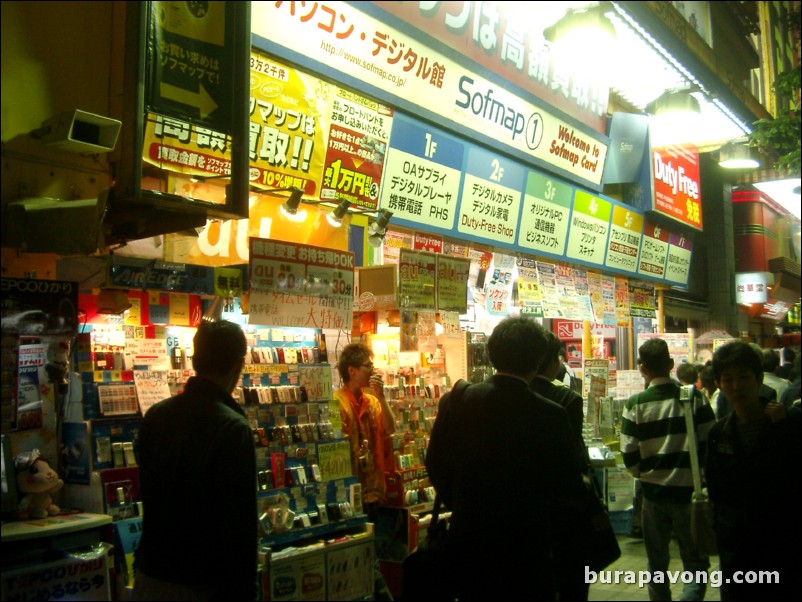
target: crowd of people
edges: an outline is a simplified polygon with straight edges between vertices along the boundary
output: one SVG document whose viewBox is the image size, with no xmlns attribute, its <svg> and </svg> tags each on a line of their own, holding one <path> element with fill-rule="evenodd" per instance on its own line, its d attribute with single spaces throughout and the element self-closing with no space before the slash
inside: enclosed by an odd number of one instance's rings
<svg viewBox="0 0 802 602">
<path fill-rule="evenodd" d="M 710 558 L 698 552 L 690 530 L 692 481 L 688 437 L 698 440 L 705 481 L 713 507 L 722 581 L 721 600 L 788 599 L 798 588 L 792 571 L 800 565 L 799 522 L 787 517 L 802 497 L 797 464 L 801 452 L 799 356 L 789 378 L 783 378 L 776 353 L 736 340 L 718 348 L 708 366 L 680 364 L 673 379 L 674 362 L 664 340 L 655 338 L 639 346 L 637 362 L 647 388 L 628 399 L 622 413 L 620 442 L 623 461 L 643 490 L 642 523 L 649 572 L 667 571 L 671 538 L 676 536 L 684 569 L 697 578 L 684 583 L 683 600 L 704 600 Z M 581 542 L 577 528 L 593 495 L 583 434 L 583 397 L 571 388 L 576 376 L 566 378 L 560 340 L 529 317 L 509 317 L 499 322 L 488 339 L 488 354 L 496 374 L 467 388 L 458 401 L 448 393 L 441 398 L 425 461 L 430 480 L 451 515 L 446 578 L 451 579 L 458 600 L 482 600 L 523 594 L 543 600 L 588 600 L 585 572 L 589 551 Z M 255 599 L 257 540 L 254 445 L 250 426 L 231 394 L 241 373 L 247 348 L 242 329 L 228 321 L 201 325 L 194 339 L 193 376 L 182 393 L 153 406 L 142 421 L 139 436 L 141 493 L 145 508 L 142 539 L 136 553 L 135 599 Z M 383 474 L 390 457 L 385 443 L 396 427 L 368 346 L 357 342 L 342 349 L 337 366 L 343 385 L 335 394 L 367 515 L 373 520 L 385 494 Z M 780 576 L 777 584 L 740 583 L 735 577 L 743 571 L 767 571 Z M 670 586 L 653 579 L 649 587 L 650 600 L 671 600 Z M 695 384 L 688 399 L 679 400 L 681 383 Z M 185 504 L 188 490 L 203 498 L 204 504 Z M 377 571 L 379 599 L 390 596 Z M 687 433 L 685 415 L 691 411 L 694 433 Z M 215 509 L 215 521 L 205 520 L 210 507 Z M 181 551 L 177 555 L 172 544 L 181 540 Z"/>
<path fill-rule="evenodd" d="M 669 565 L 668 547 L 672 535 L 677 539 L 684 570 L 706 572 L 710 560 L 699 553 L 690 532 L 692 481 L 687 429 L 683 424 L 685 407 L 693 410 L 695 436 L 698 441 L 704 480 L 712 503 L 722 577 L 721 600 L 748 600 L 758 596 L 769 599 L 786 599 L 797 589 L 790 569 L 800 562 L 797 525 L 778 527 L 768 509 L 800 501 L 800 471 L 788 468 L 787 459 L 800 457 L 801 443 L 799 400 L 799 361 L 796 357 L 796 374 L 790 373 L 796 385 L 779 376 L 780 357 L 773 351 L 737 340 L 719 347 L 707 365 L 680 364 L 676 369 L 677 383 L 669 376 L 673 363 L 664 340 L 652 339 L 639 348 L 638 364 L 648 389 L 628 399 L 622 416 L 621 449 L 625 465 L 639 481 L 644 496 L 641 517 L 649 571 L 665 571 Z M 779 583 L 769 584 L 739 583 L 739 571 L 777 571 Z M 704 600 L 706 579 L 697 579 L 684 584 L 683 600 Z M 664 584 L 649 584 L 651 600 L 671 600 L 670 589 Z M 680 385 L 693 385 L 692 404 L 683 406 L 677 391 Z"/>
<path fill-rule="evenodd" d="M 800 472 L 792 466 L 802 451 L 799 402 L 799 358 L 788 379 L 783 377 L 776 352 L 737 340 L 719 347 L 708 365 L 675 364 L 664 339 L 650 339 L 638 349 L 638 365 L 647 389 L 628 399 L 623 410 L 620 440 L 622 458 L 643 494 L 640 518 L 649 571 L 664 578 L 651 580 L 648 593 L 650 600 L 671 600 L 670 580 L 664 577 L 670 563 L 670 541 L 677 539 L 683 568 L 692 579 L 683 579 L 682 600 L 705 600 L 708 569 L 721 570 L 721 600 L 787 599 L 798 589 L 792 571 L 800 562 L 798 522 L 779 519 L 774 509 L 787 509 L 802 501 Z M 574 535 L 567 527 L 582 504 L 582 476 L 588 472 L 587 454 L 582 437 L 582 399 L 560 380 L 560 341 L 527 318 L 506 318 L 491 333 L 488 349 L 496 374 L 483 383 L 471 386 L 454 408 L 444 396 L 433 431 L 426 463 L 430 477 L 451 511 L 452 572 L 460 601 L 525 592 L 547 599 L 588 600 L 588 587 L 579 568 L 586 565 L 587 551 L 569 543 Z M 718 569 L 699 550 L 691 529 L 692 476 L 689 439 L 697 441 L 702 477 L 712 502 L 719 555 Z M 494 491 L 523 491 L 532 513 L 500 512 L 497 496 L 483 495 L 477 485 L 477 475 L 492 473 Z M 742 577 L 749 572 L 776 576 L 776 581 L 749 582 Z M 685 412 L 691 412 L 692 434 L 686 425 Z M 488 515 L 494 517 L 493 528 L 485 528 Z M 537 470 L 531 469 L 532 458 L 537 458 Z M 504 557 L 502 550 L 516 550 Z"/>
</svg>

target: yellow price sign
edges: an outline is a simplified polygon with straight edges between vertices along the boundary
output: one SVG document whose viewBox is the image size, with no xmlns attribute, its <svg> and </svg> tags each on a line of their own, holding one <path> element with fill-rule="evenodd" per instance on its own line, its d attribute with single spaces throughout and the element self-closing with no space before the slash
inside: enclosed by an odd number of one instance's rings
<svg viewBox="0 0 802 602">
<path fill-rule="evenodd" d="M 348 477 L 354 474 L 351 467 L 351 461 L 349 441 L 339 441 L 341 442 L 323 443 L 318 445 L 318 458 L 323 480 L 331 480 Z"/>
</svg>

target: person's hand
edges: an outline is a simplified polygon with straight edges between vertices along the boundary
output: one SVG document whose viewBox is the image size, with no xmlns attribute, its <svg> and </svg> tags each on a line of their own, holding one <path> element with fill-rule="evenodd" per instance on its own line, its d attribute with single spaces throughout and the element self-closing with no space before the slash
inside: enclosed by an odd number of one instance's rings
<svg viewBox="0 0 802 602">
<path fill-rule="evenodd" d="M 772 401 L 767 404 L 763 412 L 770 418 L 772 422 L 778 422 L 786 418 L 787 414 L 786 407 L 782 404 L 776 401 Z"/>
<path fill-rule="evenodd" d="M 370 385 L 373 390 L 374 394 L 381 400 L 384 396 L 384 383 L 381 375 L 377 373 L 373 373 L 370 377 Z"/>
</svg>

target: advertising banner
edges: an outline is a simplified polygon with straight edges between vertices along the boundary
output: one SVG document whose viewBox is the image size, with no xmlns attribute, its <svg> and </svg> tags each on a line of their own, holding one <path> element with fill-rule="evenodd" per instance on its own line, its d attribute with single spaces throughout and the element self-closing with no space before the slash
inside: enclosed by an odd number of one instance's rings
<svg viewBox="0 0 802 602">
<path fill-rule="evenodd" d="M 251 239 L 249 272 L 251 293 L 249 323 L 254 324 L 315 328 L 338 329 L 346 328 L 352 321 L 354 266 L 354 254 L 349 252 L 263 239 Z"/>
<path fill-rule="evenodd" d="M 467 285 L 470 268 L 470 261 L 465 258 L 451 257 L 443 255 L 436 255 L 437 274 L 436 278 L 437 304 L 438 311 L 451 311 L 464 315 L 467 311 Z"/>
<path fill-rule="evenodd" d="M 392 135 L 385 168 L 385 177 L 381 192 L 381 207 L 393 211 L 396 219 L 401 218 L 417 224 L 431 225 L 450 231 L 454 226 L 457 214 L 457 205 L 460 195 L 461 173 L 465 144 L 436 128 L 419 124 L 400 114 L 394 118 Z"/>
<path fill-rule="evenodd" d="M 389 107 L 363 97 L 342 88 L 337 88 L 330 111 L 331 119 L 320 198 L 326 200 L 350 200 L 353 206 L 375 211 L 378 204 L 379 191 L 391 127 L 393 110 Z"/>
<path fill-rule="evenodd" d="M 701 187 L 698 149 L 692 145 L 673 145 L 652 148 L 652 175 L 654 191 L 652 198 L 652 210 L 692 228 L 702 230 Z"/>
<path fill-rule="evenodd" d="M 528 171 L 518 238 L 517 242 L 519 246 L 538 252 L 562 255 L 566 245 L 574 188 L 545 174 L 533 171 Z"/>
<path fill-rule="evenodd" d="M 543 301 L 539 283 L 535 260 L 521 257 L 517 258 L 518 277 L 517 281 L 518 291 L 518 296 L 521 315 L 535 317 L 543 317 Z"/>
<path fill-rule="evenodd" d="M 422 109 L 454 123 L 457 129 L 468 130 L 524 157 L 538 161 L 557 169 L 571 179 L 599 188 L 607 152 L 607 139 L 597 131 L 581 124 L 574 125 L 555 112 L 547 102 L 531 102 L 540 97 L 530 94 L 515 94 L 508 86 L 500 85 L 463 65 L 453 53 L 444 54 L 424 37 L 412 37 L 413 27 L 395 28 L 383 11 L 371 11 L 372 6 L 366 3 L 327 2 L 325 7 L 315 4 L 299 9 L 288 3 L 256 3 L 252 5 L 252 29 L 257 47 L 298 48 L 298 40 L 304 40 L 302 59 L 338 71 L 361 86 L 374 87 L 395 98 L 393 103 Z M 494 28 L 487 26 L 486 34 L 494 34 Z"/>
<path fill-rule="evenodd" d="M 573 211 L 567 249 L 566 256 L 596 265 L 604 265 L 605 254 L 610 227 L 610 220 L 612 212 L 612 203 L 581 190 L 576 190 L 574 200 Z"/>
<path fill-rule="evenodd" d="M 644 227 L 641 246 L 638 269 L 638 274 L 648 276 L 657 277 L 661 279 L 665 277 L 665 267 L 668 254 L 669 229 L 647 219 Z"/>
<path fill-rule="evenodd" d="M 400 303 L 403 308 L 436 310 L 436 290 L 435 286 L 437 273 L 436 255 L 431 253 L 401 249 L 399 265 L 399 295 Z"/>
</svg>

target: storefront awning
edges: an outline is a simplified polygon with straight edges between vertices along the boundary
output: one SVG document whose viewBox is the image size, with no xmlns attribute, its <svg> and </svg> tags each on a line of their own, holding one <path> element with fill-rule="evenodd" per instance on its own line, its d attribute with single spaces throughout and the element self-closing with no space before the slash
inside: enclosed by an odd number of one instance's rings
<svg viewBox="0 0 802 602">
<path fill-rule="evenodd" d="M 723 330 L 711 330 L 704 333 L 700 336 L 695 339 L 695 343 L 698 345 L 712 345 L 715 340 L 724 339 L 733 339 L 734 337 L 727 332 Z"/>
<path fill-rule="evenodd" d="M 665 297 L 665 315 L 675 318 L 686 320 L 706 321 L 710 319 L 710 313 L 709 306 L 704 303 L 691 302 L 680 299 Z"/>
</svg>

